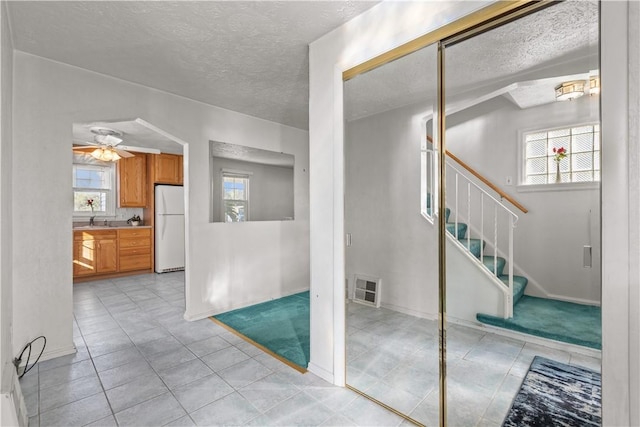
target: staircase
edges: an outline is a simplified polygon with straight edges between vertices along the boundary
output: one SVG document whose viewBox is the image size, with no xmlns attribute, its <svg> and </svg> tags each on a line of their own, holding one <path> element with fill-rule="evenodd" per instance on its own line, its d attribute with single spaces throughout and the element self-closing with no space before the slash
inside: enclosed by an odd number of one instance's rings
<svg viewBox="0 0 640 427">
<path fill-rule="evenodd" d="M 472 190 L 471 182 L 467 186 L 467 198 L 468 202 L 465 215 L 470 219 L 474 210 L 471 201 L 471 191 L 478 191 L 480 195 L 480 202 L 475 211 L 476 227 L 478 227 L 477 221 L 484 222 L 487 209 L 485 205 L 491 205 L 495 214 L 495 224 L 491 234 L 494 238 L 489 246 L 492 253 L 488 253 L 486 237 L 484 233 L 484 225 L 480 224 L 480 233 L 472 233 L 471 226 L 466 222 L 459 221 L 457 215 L 453 221 L 451 217 L 452 212 L 449 206 L 445 210 L 445 228 L 449 237 L 461 250 L 467 252 L 475 260 L 478 267 L 493 277 L 494 282 L 504 294 L 504 319 L 512 318 L 514 307 L 524 295 L 528 281 L 526 277 L 513 274 L 513 261 L 505 273 L 505 269 L 508 265 L 507 259 L 498 255 L 497 249 L 498 245 L 498 207 L 503 208 L 510 214 L 509 235 L 509 250 L 510 258 L 513 259 L 513 230 L 517 217 L 484 190 L 477 186 Z M 426 210 L 427 216 L 433 219 L 432 210 L 432 203 L 434 199 L 431 194 L 427 194 L 426 201 Z M 450 206 L 458 207 L 458 177 L 456 176 L 453 202 L 446 203 Z M 512 289 L 510 285 L 510 276 L 512 283 Z M 476 317 L 481 320 L 482 315 Z"/>
<path fill-rule="evenodd" d="M 504 283 L 508 286 L 509 280 L 509 276 L 504 274 L 504 269 L 506 265 L 506 261 L 503 257 L 487 254 L 483 251 L 486 247 L 486 241 L 475 238 L 467 237 L 468 225 L 461 222 L 449 222 L 451 210 L 447 207 L 445 210 L 445 227 L 447 231 L 466 251 L 470 253 L 481 262 L 484 267 Z M 527 278 L 523 276 L 513 275 L 513 305 L 514 307 L 524 294 L 528 282 Z"/>
</svg>

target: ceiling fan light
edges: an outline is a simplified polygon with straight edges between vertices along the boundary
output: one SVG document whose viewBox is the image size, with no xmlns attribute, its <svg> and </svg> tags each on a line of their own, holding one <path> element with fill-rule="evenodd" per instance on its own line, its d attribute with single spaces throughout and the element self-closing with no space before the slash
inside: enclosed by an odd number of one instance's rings
<svg viewBox="0 0 640 427">
<path fill-rule="evenodd" d="M 574 81 L 563 82 L 559 85 L 555 87 L 556 100 L 560 101 L 576 99 L 584 95 L 585 91 L 585 80 L 578 80 Z"/>
<path fill-rule="evenodd" d="M 107 161 L 105 162 L 111 161 L 115 162 L 121 159 L 121 156 L 116 153 L 112 148 L 109 147 L 105 148 L 98 148 L 94 150 L 90 155 L 100 161 Z"/>
<path fill-rule="evenodd" d="M 103 152 L 104 150 L 101 148 L 96 148 L 91 154 L 91 156 L 99 160 L 102 160 Z"/>
</svg>

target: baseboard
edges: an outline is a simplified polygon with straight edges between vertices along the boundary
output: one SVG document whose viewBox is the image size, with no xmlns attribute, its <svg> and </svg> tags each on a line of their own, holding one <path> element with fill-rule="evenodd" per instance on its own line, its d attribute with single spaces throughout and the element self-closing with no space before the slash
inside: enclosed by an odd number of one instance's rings
<svg viewBox="0 0 640 427">
<path fill-rule="evenodd" d="M 600 301 L 596 301 L 578 298 L 574 298 L 558 295 L 552 294 L 548 294 L 548 299 L 557 300 L 567 302 L 575 303 L 579 304 L 597 306 L 601 306 L 601 305 Z"/>
<path fill-rule="evenodd" d="M 76 353 L 76 349 L 74 345 L 69 346 L 61 348 L 46 351 L 42 355 L 39 361 L 40 362 L 51 359 L 59 357 Z M 38 355 L 32 351 L 31 360 L 28 362 L 33 363 Z M 23 355 L 23 360 L 20 366 L 22 366 L 27 362 Z"/>
<path fill-rule="evenodd" d="M 12 364 L 4 367 L 3 371 L 3 392 L 0 396 L 0 412 L 1 416 L 0 421 L 0 425 L 5 426 L 28 426 L 28 419 L 26 406 L 19 382 L 19 379 L 15 368 Z"/>
<path fill-rule="evenodd" d="M 326 370 L 320 367 L 312 362 L 309 362 L 307 369 L 310 372 L 314 374 L 328 382 L 334 384 L 334 377 L 333 373 Z M 337 384 L 335 385 L 342 386 L 341 384 Z"/>
<path fill-rule="evenodd" d="M 204 319 L 212 316 L 216 314 L 219 314 L 219 311 L 215 310 L 209 310 L 207 311 L 194 314 L 190 314 L 187 310 L 183 316 L 184 319 L 188 321 L 194 321 Z"/>
<path fill-rule="evenodd" d="M 576 353 L 594 358 L 601 359 L 601 351 L 599 350 L 563 342 L 535 336 L 519 332 L 496 327 L 481 323 L 471 322 L 464 320 L 451 317 L 447 317 L 447 323 L 463 326 L 492 333 L 510 338 L 516 339 L 530 343 L 564 351 Z"/>
<path fill-rule="evenodd" d="M 425 319 L 430 320 L 437 320 L 438 318 L 437 313 L 433 314 L 406 308 L 392 304 L 381 304 L 381 307 L 398 312 L 416 317 Z"/>
</svg>

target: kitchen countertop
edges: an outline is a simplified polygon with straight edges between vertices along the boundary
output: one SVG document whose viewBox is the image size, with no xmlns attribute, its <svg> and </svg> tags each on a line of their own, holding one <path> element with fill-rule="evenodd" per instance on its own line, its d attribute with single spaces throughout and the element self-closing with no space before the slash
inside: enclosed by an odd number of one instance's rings
<svg viewBox="0 0 640 427">
<path fill-rule="evenodd" d="M 152 226 L 148 225 L 130 226 L 132 225 L 107 225 L 109 226 L 101 225 L 95 225 L 93 226 L 86 225 L 82 226 L 74 226 L 73 231 L 101 230 L 120 229 L 144 228 L 152 228 Z"/>
</svg>

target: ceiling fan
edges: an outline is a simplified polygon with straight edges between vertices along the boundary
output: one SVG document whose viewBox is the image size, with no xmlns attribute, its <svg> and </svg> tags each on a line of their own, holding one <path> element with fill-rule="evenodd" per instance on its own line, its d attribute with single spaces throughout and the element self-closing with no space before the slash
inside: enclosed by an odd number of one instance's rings
<svg viewBox="0 0 640 427">
<path fill-rule="evenodd" d="M 87 145 L 77 146 L 73 146 L 73 151 L 87 154 L 99 160 L 106 161 L 116 161 L 122 158 L 135 157 L 131 152 L 159 153 L 160 151 L 156 149 L 119 145 L 124 141 L 122 132 L 109 128 L 98 126 L 90 127 L 90 130 L 94 135 L 94 141 L 78 141 Z"/>
</svg>

